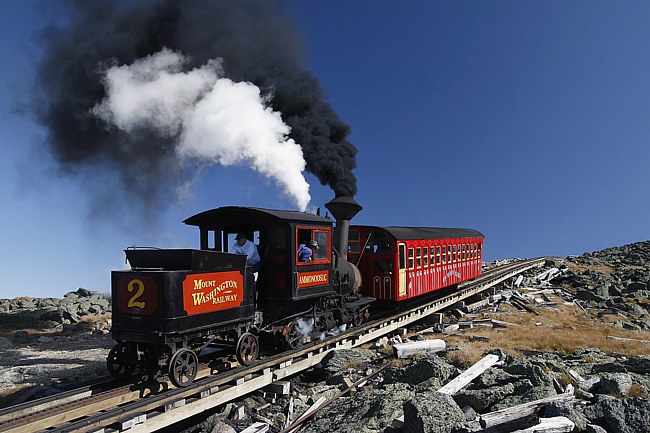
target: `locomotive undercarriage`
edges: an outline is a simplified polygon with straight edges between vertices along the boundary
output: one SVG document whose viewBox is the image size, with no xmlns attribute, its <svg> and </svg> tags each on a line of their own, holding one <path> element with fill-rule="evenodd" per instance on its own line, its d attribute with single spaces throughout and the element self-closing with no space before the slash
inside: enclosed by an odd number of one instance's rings
<svg viewBox="0 0 650 433">
<path fill-rule="evenodd" d="M 373 299 L 352 295 L 333 295 L 320 298 L 303 314 L 286 317 L 264 326 L 262 320 L 261 312 L 256 312 L 253 320 L 225 328 L 203 330 L 191 333 L 175 336 L 168 335 L 160 344 L 137 342 L 132 338 L 121 339 L 111 350 L 107 358 L 107 366 L 110 373 L 118 377 L 130 376 L 136 373 L 146 379 L 155 379 L 167 375 L 176 387 L 189 386 L 197 376 L 199 365 L 199 354 L 204 348 L 226 349 L 229 355 L 234 352 L 239 363 L 247 366 L 257 359 L 262 346 L 267 346 L 276 351 L 294 349 L 307 342 L 321 340 L 330 335 L 335 335 L 351 326 L 358 326 L 369 317 L 369 306 Z"/>
<path fill-rule="evenodd" d="M 261 330 L 262 334 L 270 335 L 276 350 L 285 350 L 294 349 L 307 342 L 326 339 L 327 334 L 337 334 L 349 326 L 358 326 L 369 317 L 369 306 L 373 299 L 354 295 L 333 295 L 319 298 L 308 311 L 272 323 Z"/>
<path fill-rule="evenodd" d="M 118 377 L 125 377 L 137 373 L 147 379 L 153 379 L 167 375 L 174 385 L 180 387 L 186 386 L 193 382 L 198 371 L 199 363 L 198 355 L 204 348 L 227 349 L 230 354 L 233 348 L 239 362 L 243 365 L 248 365 L 256 359 L 259 353 L 259 345 L 258 338 L 252 331 L 252 322 L 246 322 L 224 328 L 206 330 L 175 336 L 166 336 L 164 341 L 159 344 L 153 343 L 136 342 L 129 338 L 118 342 L 111 350 L 107 358 L 107 366 L 110 373 Z"/>
</svg>

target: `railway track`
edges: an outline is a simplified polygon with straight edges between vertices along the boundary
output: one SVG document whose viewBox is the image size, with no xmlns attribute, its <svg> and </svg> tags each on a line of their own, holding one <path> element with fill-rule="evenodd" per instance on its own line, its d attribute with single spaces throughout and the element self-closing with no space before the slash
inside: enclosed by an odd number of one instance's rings
<svg viewBox="0 0 650 433">
<path fill-rule="evenodd" d="M 120 385 L 116 384 L 99 387 L 86 387 L 0 410 L 0 433 L 26 433 L 43 431 L 54 432 L 108 432 L 128 430 L 133 433 L 154 431 L 238 398 L 270 384 L 316 365 L 332 350 L 355 347 L 367 343 L 451 306 L 462 300 L 487 290 L 524 271 L 542 265 L 546 257 L 507 264 L 491 270 L 473 280 L 461 284 L 454 292 L 398 313 L 370 321 L 325 341 L 310 343 L 297 349 L 261 359 L 249 366 L 236 368 L 218 373 L 218 365 L 204 365 L 193 384 L 184 388 L 173 388 L 167 383 Z"/>
</svg>

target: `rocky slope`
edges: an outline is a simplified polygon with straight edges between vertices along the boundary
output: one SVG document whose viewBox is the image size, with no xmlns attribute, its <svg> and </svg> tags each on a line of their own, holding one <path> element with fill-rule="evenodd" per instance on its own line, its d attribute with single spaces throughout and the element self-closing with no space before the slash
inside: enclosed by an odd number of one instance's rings
<svg viewBox="0 0 650 433">
<path fill-rule="evenodd" d="M 572 400 L 546 404 L 535 415 L 487 431 L 523 431 L 543 418 L 563 417 L 573 423 L 575 432 L 650 432 L 650 298 L 650 241 L 573 257 L 549 261 L 544 269 L 529 272 L 517 281 L 508 282 L 490 298 L 490 302 L 476 312 L 470 305 L 454 308 L 436 329 L 453 329 L 450 335 L 426 331 L 432 323 L 417 324 L 401 335 L 357 349 L 336 351 L 316 368 L 292 378 L 289 393 L 259 392 L 224 406 L 184 427 L 186 432 L 238 432 L 256 422 L 270 424 L 270 431 L 280 431 L 321 397 L 332 398 L 345 386 L 387 363 L 391 365 L 380 374 L 352 392 L 334 400 L 302 428 L 303 432 L 457 432 L 481 430 L 481 415 L 540 399 L 558 396 L 573 387 Z M 23 383 L 57 385 L 46 381 L 48 377 L 62 377 L 64 371 L 51 354 L 60 351 L 74 366 L 87 365 L 83 374 L 102 374 L 104 358 L 112 343 L 106 332 L 106 320 L 90 321 L 81 318 L 82 313 L 90 313 L 87 303 L 99 312 L 107 311 L 93 296 L 82 291 L 65 297 L 76 299 L 75 306 L 63 307 L 64 299 L 46 306 L 39 300 L 30 300 L 34 307 L 28 308 L 27 300 L 0 301 L 0 319 L 22 313 L 46 321 L 55 316 L 42 316 L 57 310 L 54 332 L 39 334 L 29 330 L 27 336 L 13 332 L 0 341 L 0 387 L 10 381 L 15 389 Z M 436 390 L 457 376 L 476 360 L 489 352 L 499 355 L 501 363 L 492 367 L 452 396 L 441 395 Z M 397 340 L 416 341 L 430 338 L 443 339 L 448 343 L 446 350 L 409 359 L 395 359 L 390 345 Z M 32 364 L 37 353 L 48 361 Z M 541 342 L 547 335 L 556 338 L 549 343 Z M 403 426 L 394 421 L 401 416 L 405 417 Z M 494 326 L 483 326 L 491 316 Z M 577 341 L 559 341 L 569 336 Z M 516 307 L 523 302 L 528 309 Z M 168 431 L 179 431 L 178 425 Z"/>
</svg>

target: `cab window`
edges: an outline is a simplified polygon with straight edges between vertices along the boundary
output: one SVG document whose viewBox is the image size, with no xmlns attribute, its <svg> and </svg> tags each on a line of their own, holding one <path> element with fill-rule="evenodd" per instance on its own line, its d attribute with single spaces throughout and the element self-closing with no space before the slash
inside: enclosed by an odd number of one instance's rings
<svg viewBox="0 0 650 433">
<path fill-rule="evenodd" d="M 303 227 L 298 227 L 296 230 L 296 243 L 294 250 L 296 257 L 296 263 L 300 266 L 315 264 L 325 264 L 331 262 L 331 230 L 323 228 Z M 300 244 L 306 245 L 312 252 L 310 259 L 307 261 L 300 261 L 298 254 Z"/>
</svg>

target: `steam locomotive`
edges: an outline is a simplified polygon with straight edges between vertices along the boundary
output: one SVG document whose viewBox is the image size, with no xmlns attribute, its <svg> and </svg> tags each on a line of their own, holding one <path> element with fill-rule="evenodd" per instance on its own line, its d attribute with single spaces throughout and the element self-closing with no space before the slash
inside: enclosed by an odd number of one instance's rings
<svg viewBox="0 0 650 433">
<path fill-rule="evenodd" d="M 336 219 L 336 227 L 328 217 L 301 212 L 243 207 L 223 207 L 206 211 L 186 219 L 183 223 L 200 228 L 200 249 L 152 249 L 132 248 L 125 251 L 131 270 L 112 271 L 113 326 L 111 332 L 117 343 L 107 356 L 107 367 L 114 376 L 129 375 L 139 367 L 157 376 L 168 375 L 174 385 L 182 387 L 192 383 L 198 371 L 198 353 L 205 347 L 218 345 L 232 348 L 239 363 L 249 365 L 259 356 L 261 346 L 281 350 L 297 347 L 309 338 L 315 338 L 333 329 L 358 325 L 368 318 L 371 304 L 377 299 L 394 303 L 420 296 L 480 275 L 483 235 L 476 230 L 392 227 L 350 226 L 350 220 L 363 208 L 351 197 L 338 197 L 325 205 Z M 246 265 L 246 256 L 228 252 L 236 233 L 242 233 L 256 244 L 261 260 L 258 272 Z M 298 243 L 305 240 L 317 245 L 309 262 L 299 261 Z"/>
</svg>

